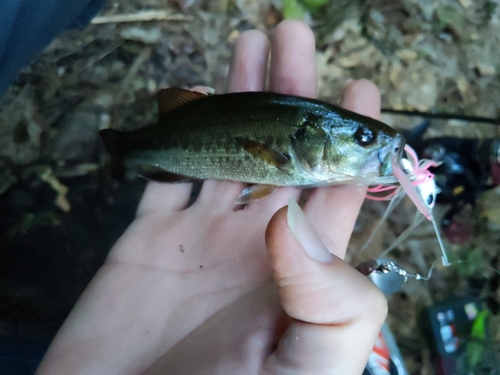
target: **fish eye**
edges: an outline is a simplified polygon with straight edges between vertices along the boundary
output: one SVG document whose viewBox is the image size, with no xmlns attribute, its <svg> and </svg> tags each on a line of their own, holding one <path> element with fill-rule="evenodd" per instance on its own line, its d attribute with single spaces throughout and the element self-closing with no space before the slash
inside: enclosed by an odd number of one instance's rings
<svg viewBox="0 0 500 375">
<path fill-rule="evenodd" d="M 427 198 L 426 202 L 427 206 L 433 205 L 432 204 L 434 200 L 434 199 L 433 195 L 429 195 Z"/>
<path fill-rule="evenodd" d="M 376 134 L 371 130 L 368 128 L 360 126 L 357 130 L 354 135 L 355 141 L 356 139 L 357 144 L 363 147 L 367 147 L 371 145 L 375 142 L 376 138 Z"/>
</svg>

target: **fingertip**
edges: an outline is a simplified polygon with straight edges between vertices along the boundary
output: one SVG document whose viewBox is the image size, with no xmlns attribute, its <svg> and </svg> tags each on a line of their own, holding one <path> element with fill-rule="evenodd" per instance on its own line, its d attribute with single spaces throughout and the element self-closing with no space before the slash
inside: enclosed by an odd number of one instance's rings
<svg viewBox="0 0 500 375">
<path fill-rule="evenodd" d="M 369 279 L 340 259 L 336 257 L 329 262 L 321 262 L 306 254 L 304 246 L 293 234 L 288 222 L 288 214 L 289 206 L 279 209 L 271 219 L 266 230 L 266 243 L 275 281 L 279 289 L 283 308 L 290 317 L 306 322 L 318 324 L 350 324 L 355 322 L 368 320 L 375 328 L 384 321 L 387 310 L 387 305 L 385 297 Z M 307 226 L 305 222 L 300 227 Z"/>
<path fill-rule="evenodd" d="M 365 79 L 361 79 L 352 82 L 346 86 L 341 96 L 340 105 L 345 108 L 358 113 L 375 118 L 378 118 L 380 114 L 380 106 L 381 98 L 380 91 L 374 83 Z"/>
<path fill-rule="evenodd" d="M 280 23 L 276 28 L 272 36 L 271 57 L 270 87 L 272 91 L 281 93 L 311 97 L 315 97 L 317 88 L 315 36 L 311 29 L 303 22 L 296 20 L 287 20 Z"/>
<path fill-rule="evenodd" d="M 303 42 L 305 42 L 310 45 L 311 44 L 315 44 L 315 37 L 313 32 L 309 26 L 305 23 L 299 20 L 288 19 L 281 22 L 276 26 L 273 36 L 273 40 L 281 38 L 288 35 L 299 36 Z"/>
<path fill-rule="evenodd" d="M 251 29 L 253 30 L 249 30 L 245 31 L 239 35 L 235 42 L 236 47 L 237 46 L 243 44 L 248 43 L 248 41 L 259 40 L 264 43 L 269 44 L 269 40 L 267 36 L 262 31 L 255 29 Z"/>
<path fill-rule="evenodd" d="M 378 88 L 372 81 L 365 79 L 360 79 L 351 82 L 344 88 L 341 101 L 357 97 L 361 95 L 363 96 L 380 97 L 380 92 Z"/>
<path fill-rule="evenodd" d="M 239 35 L 234 44 L 233 49 L 233 57 L 244 52 L 246 49 L 250 48 L 254 51 L 256 50 L 269 52 L 270 48 L 270 41 L 267 35 L 260 31 L 260 30 L 254 29 L 245 31 Z M 249 53 L 249 56 L 253 55 Z"/>
<path fill-rule="evenodd" d="M 250 91 L 260 91 L 264 88 L 267 64 L 270 48 L 270 42 L 267 36 L 259 30 L 249 30 L 242 33 L 236 40 L 233 47 L 232 58 L 228 75 L 227 92 Z"/>
</svg>

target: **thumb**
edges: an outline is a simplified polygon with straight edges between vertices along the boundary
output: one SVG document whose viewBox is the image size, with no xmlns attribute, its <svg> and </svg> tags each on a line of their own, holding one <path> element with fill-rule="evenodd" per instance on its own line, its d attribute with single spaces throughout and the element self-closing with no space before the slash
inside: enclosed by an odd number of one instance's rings
<svg viewBox="0 0 500 375">
<path fill-rule="evenodd" d="M 276 283 L 279 289 L 282 306 L 287 314 L 292 318 L 292 322 L 281 338 L 277 350 L 266 359 L 265 366 L 273 373 L 303 374 L 307 373 L 336 374 L 361 374 L 366 363 L 387 313 L 387 301 L 377 287 L 365 276 L 328 251 L 296 202 L 290 199 L 288 207 L 280 209 L 271 220 L 266 231 L 266 241 Z M 344 235 L 349 237 L 350 233 Z"/>
</svg>

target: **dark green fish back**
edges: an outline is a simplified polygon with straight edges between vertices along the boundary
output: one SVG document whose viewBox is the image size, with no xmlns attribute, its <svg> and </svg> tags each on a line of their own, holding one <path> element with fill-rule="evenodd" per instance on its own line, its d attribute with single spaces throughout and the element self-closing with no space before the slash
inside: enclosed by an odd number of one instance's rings
<svg viewBox="0 0 500 375">
<path fill-rule="evenodd" d="M 110 130 L 100 132 L 113 158 L 115 174 L 120 174 L 123 169 L 120 160 L 129 168 L 148 171 L 149 176 L 166 172 L 198 179 L 227 179 L 252 183 L 263 183 L 277 185 L 310 185 L 310 178 L 298 172 L 301 168 L 293 151 L 296 146 L 292 144 L 295 134 L 307 134 L 302 130 L 307 127 L 317 129 L 326 134 L 338 129 L 339 135 L 347 128 L 349 136 L 362 123 L 368 122 L 373 129 L 395 134 L 393 130 L 377 121 L 317 100 L 265 92 L 246 92 L 192 97 L 187 100 L 177 99 L 173 105 L 159 101 L 160 117 L 158 123 L 132 132 L 116 134 Z M 160 99 L 168 102 L 171 90 L 176 96 L 191 92 L 182 89 L 167 89 Z M 318 157 L 313 153 L 323 152 L 320 144 L 318 152 L 313 144 L 312 158 Z M 327 143 L 326 138 L 319 143 Z"/>
</svg>

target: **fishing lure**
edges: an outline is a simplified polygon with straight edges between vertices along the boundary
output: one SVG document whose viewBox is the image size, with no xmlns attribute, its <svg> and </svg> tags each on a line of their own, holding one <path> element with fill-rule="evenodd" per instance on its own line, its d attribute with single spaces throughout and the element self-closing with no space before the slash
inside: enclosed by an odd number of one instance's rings
<svg viewBox="0 0 500 375">
<path fill-rule="evenodd" d="M 405 145 L 404 149 L 408 158 L 392 156 L 392 165 L 393 173 L 401 186 L 385 186 L 379 185 L 368 189 L 369 193 L 366 198 L 374 200 L 385 200 L 392 199 L 391 202 L 378 226 L 375 228 L 374 233 L 379 229 L 380 225 L 400 200 L 403 192 L 407 194 L 414 204 L 419 212 L 432 223 L 436 234 L 441 251 L 443 265 L 448 266 L 449 262 L 446 251 L 435 220 L 433 214 L 433 210 L 439 190 L 436 185 L 434 176 L 429 170 L 430 167 L 437 166 L 436 162 L 429 160 L 423 159 L 419 161 L 418 157 L 415 152 L 409 145 Z M 372 194 L 381 192 L 390 192 L 386 196 L 380 197 Z M 420 222 L 417 215 L 412 228 L 416 226 Z M 373 233 L 362 249 L 364 250 L 373 237 Z M 397 245 L 393 244 L 384 254 Z M 403 235 L 407 236 L 409 234 L 406 230 Z"/>
<path fill-rule="evenodd" d="M 355 267 L 371 279 L 385 294 L 389 295 L 397 291 L 411 278 L 418 280 L 429 280 L 440 259 L 444 267 L 448 267 L 453 264 L 474 263 L 469 261 L 461 260 L 450 262 L 435 219 L 433 213 L 437 195 L 440 191 L 435 182 L 434 176 L 428 168 L 440 166 L 437 162 L 425 159 L 419 160 L 417 153 L 407 144 L 404 149 L 408 158 L 393 158 L 393 172 L 401 186 L 376 186 L 369 189 L 368 199 L 377 200 L 391 200 L 389 205 L 381 220 L 362 250 L 366 247 L 373 237 L 374 233 L 380 228 L 380 224 L 388 215 L 406 193 L 417 208 L 417 216 L 413 223 L 381 256 L 378 260 L 368 260 Z M 441 252 L 441 258 L 436 259 L 431 266 L 427 276 L 409 272 L 394 262 L 384 258 L 391 250 L 407 237 L 424 216 L 432 222 Z M 499 271 L 493 267 L 481 265 L 499 275 Z M 382 192 L 390 192 L 382 197 L 372 194 Z"/>
<path fill-rule="evenodd" d="M 437 198 L 437 204 L 449 205 L 447 212 L 442 216 L 440 225 L 442 232 L 451 243 L 464 243 L 468 238 L 472 229 L 457 217 L 466 206 L 474 207 L 479 196 L 486 191 L 500 185 L 500 138 L 483 138 L 479 139 L 445 136 L 428 138 L 424 136 L 431 122 L 427 120 L 412 130 L 403 132 L 406 141 L 421 157 L 439 162 L 439 166 L 429 168 L 435 176 L 435 181 L 441 191 Z"/>
</svg>

